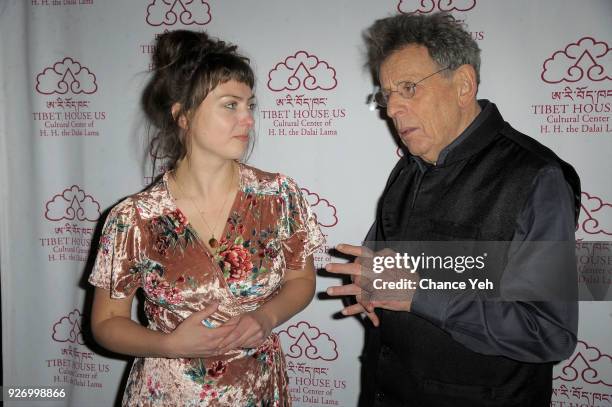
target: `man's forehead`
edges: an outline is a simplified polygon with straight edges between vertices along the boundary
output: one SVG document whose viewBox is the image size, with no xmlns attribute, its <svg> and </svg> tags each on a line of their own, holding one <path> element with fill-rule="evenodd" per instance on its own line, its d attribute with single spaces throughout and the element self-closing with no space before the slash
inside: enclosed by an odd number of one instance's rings
<svg viewBox="0 0 612 407">
<path fill-rule="evenodd" d="M 419 45 L 411 44 L 391 53 L 382 63 L 380 69 L 379 78 L 382 83 L 391 81 L 392 82 L 408 80 L 416 80 L 420 79 L 422 75 L 427 73 L 436 66 L 434 61 L 432 60 L 426 47 Z"/>
</svg>

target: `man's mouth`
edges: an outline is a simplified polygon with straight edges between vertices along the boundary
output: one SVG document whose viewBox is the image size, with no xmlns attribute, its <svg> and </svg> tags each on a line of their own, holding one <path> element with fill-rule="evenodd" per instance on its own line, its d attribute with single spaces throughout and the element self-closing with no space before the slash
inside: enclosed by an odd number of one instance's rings
<svg viewBox="0 0 612 407">
<path fill-rule="evenodd" d="M 415 131 L 418 129 L 415 127 L 404 127 L 398 131 L 399 135 L 402 139 L 407 138 Z"/>
</svg>

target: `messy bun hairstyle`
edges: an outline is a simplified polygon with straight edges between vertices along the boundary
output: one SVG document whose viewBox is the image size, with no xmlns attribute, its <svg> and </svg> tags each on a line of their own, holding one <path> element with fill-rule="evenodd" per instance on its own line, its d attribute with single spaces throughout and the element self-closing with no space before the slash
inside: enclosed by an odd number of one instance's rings
<svg viewBox="0 0 612 407">
<path fill-rule="evenodd" d="M 247 58 L 239 54 L 236 46 L 208 36 L 205 32 L 199 32 L 184 30 L 176 30 L 164 33 L 158 36 L 155 43 L 155 50 L 152 57 L 153 75 L 144 89 L 141 102 L 144 111 L 152 126 L 149 130 L 149 153 L 153 160 L 153 169 L 157 159 L 163 159 L 170 170 L 175 168 L 177 161 L 186 156 L 188 147 L 185 140 L 184 133 L 178 124 L 178 118 L 184 115 L 189 119 L 194 111 L 217 85 L 233 80 L 246 84 L 252 89 L 254 85 L 254 74 Z M 180 109 L 173 118 L 171 110 L 175 103 L 180 103 Z"/>
</svg>

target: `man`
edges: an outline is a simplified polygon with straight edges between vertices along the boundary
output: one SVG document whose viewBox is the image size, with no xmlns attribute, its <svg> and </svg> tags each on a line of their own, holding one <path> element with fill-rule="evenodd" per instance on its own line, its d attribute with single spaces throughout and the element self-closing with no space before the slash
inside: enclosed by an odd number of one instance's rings
<svg viewBox="0 0 612 407">
<path fill-rule="evenodd" d="M 408 153 L 394 168 L 381 198 L 374 223 L 366 240 L 381 242 L 458 241 L 502 242 L 502 254 L 491 260 L 490 269 L 498 287 L 493 296 L 470 290 L 422 290 L 406 290 L 403 298 L 371 300 L 362 295 L 370 283 L 360 274 L 370 252 L 366 248 L 342 244 L 337 247 L 340 252 L 358 257 L 353 264 L 330 263 L 325 267 L 329 272 L 352 275 L 353 283 L 329 288 L 327 294 L 356 296 L 357 303 L 344 308 L 343 315 L 367 314 L 373 324 L 368 330 L 363 358 L 364 380 L 360 402 L 362 406 L 550 406 L 553 363 L 569 357 L 576 346 L 577 308 L 576 301 L 547 301 L 546 284 L 554 280 L 571 289 L 576 282 L 574 257 L 571 244 L 537 246 L 536 242 L 573 242 L 579 207 L 580 187 L 576 171 L 547 148 L 509 126 L 491 101 L 475 99 L 479 83 L 480 49 L 467 31 L 447 13 L 427 15 L 400 15 L 376 21 L 366 32 L 369 66 L 377 76 L 381 90 L 375 98 L 391 120 Z M 556 271 L 545 263 L 551 259 L 562 259 L 566 269 Z M 408 277 L 418 283 L 418 272 Z"/>
</svg>

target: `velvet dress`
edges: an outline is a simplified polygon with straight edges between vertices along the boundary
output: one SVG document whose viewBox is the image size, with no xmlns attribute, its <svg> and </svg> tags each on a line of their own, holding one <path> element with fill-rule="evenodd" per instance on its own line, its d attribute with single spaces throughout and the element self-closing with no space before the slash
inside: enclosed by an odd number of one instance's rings
<svg viewBox="0 0 612 407">
<path fill-rule="evenodd" d="M 112 209 L 106 221 L 101 238 L 97 259 L 89 281 L 95 286 L 110 290 L 111 298 L 125 298 L 139 288 L 143 288 L 145 299 L 144 307 L 150 329 L 167 333 L 172 332 L 186 317 L 213 302 L 219 302 L 219 310 L 203 322 L 211 329 L 233 317 L 256 309 L 276 294 L 280 288 L 284 274 L 303 267 L 306 258 L 325 242 L 314 213 L 293 180 L 283 175 L 264 172 L 243 164 L 239 164 L 240 184 L 217 248 L 212 252 L 205 247 L 202 240 L 178 207 L 168 188 L 168 173 L 157 183 L 145 191 L 127 198 Z M 273 332 L 258 348 L 233 350 L 223 355 L 204 359 L 136 358 L 130 372 L 123 400 L 124 406 L 291 406 L 284 358 L 277 335 Z"/>
</svg>

